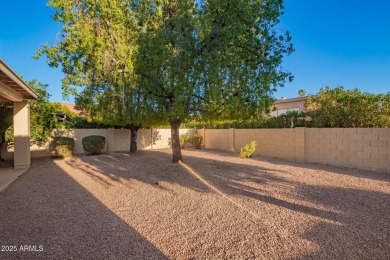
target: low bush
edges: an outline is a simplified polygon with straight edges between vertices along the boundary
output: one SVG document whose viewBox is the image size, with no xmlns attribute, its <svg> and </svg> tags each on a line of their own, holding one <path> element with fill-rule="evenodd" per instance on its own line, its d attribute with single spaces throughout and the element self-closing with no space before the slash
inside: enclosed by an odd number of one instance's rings
<svg viewBox="0 0 390 260">
<path fill-rule="evenodd" d="M 93 135 L 82 138 L 82 142 L 83 150 L 89 154 L 92 155 L 97 155 L 102 153 L 105 145 L 105 137 L 97 135 Z"/>
<path fill-rule="evenodd" d="M 193 136 L 192 134 L 191 142 L 193 146 L 197 149 L 201 149 L 202 142 L 203 140 L 202 136 L 195 134 Z"/>
<path fill-rule="evenodd" d="M 245 144 L 243 148 L 240 149 L 240 157 L 243 158 L 250 158 L 255 151 L 257 146 L 256 141 L 253 141 L 249 144 Z"/>
<path fill-rule="evenodd" d="M 59 137 L 54 137 L 53 144 L 53 156 L 57 158 L 61 158 L 72 157 L 73 155 L 73 151 L 74 145 L 75 143 L 73 138 L 58 136 Z"/>
<path fill-rule="evenodd" d="M 190 142 L 191 140 L 190 135 L 187 133 L 185 134 L 180 135 L 180 142 L 181 148 L 184 148 L 185 143 Z"/>
</svg>

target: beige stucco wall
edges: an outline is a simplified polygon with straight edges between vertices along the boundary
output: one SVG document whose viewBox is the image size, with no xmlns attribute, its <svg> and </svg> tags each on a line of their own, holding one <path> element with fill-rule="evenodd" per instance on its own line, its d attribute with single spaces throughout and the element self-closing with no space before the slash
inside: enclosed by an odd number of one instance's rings
<svg viewBox="0 0 390 260">
<path fill-rule="evenodd" d="M 70 129 L 66 130 L 57 130 L 55 135 L 59 135 L 71 137 L 75 139 L 75 145 L 74 154 L 83 154 L 84 152 L 82 145 L 82 138 L 91 135 L 100 135 L 106 137 L 106 144 L 104 152 L 126 151 L 130 151 L 130 140 L 131 134 L 129 129 Z M 169 148 L 169 140 L 171 136 L 171 129 L 154 129 L 140 129 L 137 134 L 137 144 L 139 150 L 152 149 L 158 149 Z M 192 135 L 193 129 L 180 129 L 180 134 L 188 133 Z"/>
<path fill-rule="evenodd" d="M 107 129 L 58 129 L 54 130 L 54 136 L 64 136 L 73 138 L 75 141 L 74 154 L 79 154 L 84 153 L 82 146 L 82 139 L 87 136 L 94 135 L 100 135 L 106 137 L 106 142 L 104 150 L 104 152 L 107 152 Z"/>
<path fill-rule="evenodd" d="M 63 136 L 73 138 L 75 141 L 74 154 L 83 154 L 85 153 L 82 147 L 82 139 L 87 136 L 92 135 L 100 135 L 106 137 L 106 142 L 104 152 L 114 152 L 119 151 L 128 152 L 130 149 L 130 130 L 126 129 L 115 129 L 112 128 L 108 129 L 55 129 L 53 132 L 53 136 Z M 139 129 L 137 137 L 138 150 L 153 149 L 162 149 L 171 147 L 170 146 L 171 129 L 156 129 Z M 37 158 L 50 156 L 51 144 L 52 138 L 50 138 L 48 142 L 43 146 L 33 145 L 29 148 L 31 152 L 31 158 Z M 3 144 L 2 151 L 2 158 L 5 160 L 12 160 L 13 158 L 14 151 L 13 147 L 7 148 L 7 144 Z M 180 129 L 179 133 L 183 134 L 187 133 L 191 135 L 196 132 L 194 129 Z"/>
<path fill-rule="evenodd" d="M 390 131 L 388 128 L 378 129 L 362 128 L 346 129 L 336 128 L 330 129 L 308 128 L 296 128 L 292 129 L 212 129 L 199 129 L 198 134 L 202 135 L 205 140 L 205 147 L 207 148 L 225 151 L 231 151 L 233 147 L 235 152 L 239 152 L 240 148 L 252 141 L 256 141 L 257 148 L 254 154 L 279 158 L 287 160 L 302 162 L 310 162 L 338 166 L 390 173 Z"/>
</svg>

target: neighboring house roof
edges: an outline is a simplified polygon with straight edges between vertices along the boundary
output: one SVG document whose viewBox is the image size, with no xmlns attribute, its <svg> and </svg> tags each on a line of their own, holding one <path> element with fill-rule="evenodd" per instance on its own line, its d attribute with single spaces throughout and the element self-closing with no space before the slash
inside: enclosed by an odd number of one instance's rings
<svg viewBox="0 0 390 260">
<path fill-rule="evenodd" d="M 75 106 L 75 104 L 69 103 L 60 103 L 61 105 L 66 107 L 72 112 L 76 114 L 80 114 L 81 112 L 81 111 L 76 109 Z"/>
<path fill-rule="evenodd" d="M 308 96 L 304 96 L 302 97 L 293 98 L 285 99 L 287 98 L 280 99 L 274 102 L 274 104 L 289 103 L 289 102 L 302 101 L 306 101 L 308 98 Z"/>
<path fill-rule="evenodd" d="M 24 81 L 24 80 L 19 77 L 4 61 L 0 59 L 0 101 L 4 101 L 21 102 L 25 99 L 37 99 L 39 95 L 33 91 Z"/>
</svg>

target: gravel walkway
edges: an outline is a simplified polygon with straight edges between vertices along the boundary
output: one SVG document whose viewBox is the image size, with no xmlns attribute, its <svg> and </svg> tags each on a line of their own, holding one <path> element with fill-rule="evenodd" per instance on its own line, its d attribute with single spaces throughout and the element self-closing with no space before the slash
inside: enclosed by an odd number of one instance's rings
<svg viewBox="0 0 390 260">
<path fill-rule="evenodd" d="M 206 150 L 189 150 L 183 150 L 185 165 L 172 164 L 170 150 L 141 151 L 134 155 L 119 153 L 96 156 L 79 156 L 64 160 L 43 159 L 34 161 L 32 166 L 27 172 L 0 194 L 0 259 L 167 259 L 353 259 L 390 259 L 390 175 L 311 164 L 303 164 L 259 157 L 251 159 L 240 159 L 229 153 Z M 14 247 L 18 252 L 3 252 Z"/>
</svg>

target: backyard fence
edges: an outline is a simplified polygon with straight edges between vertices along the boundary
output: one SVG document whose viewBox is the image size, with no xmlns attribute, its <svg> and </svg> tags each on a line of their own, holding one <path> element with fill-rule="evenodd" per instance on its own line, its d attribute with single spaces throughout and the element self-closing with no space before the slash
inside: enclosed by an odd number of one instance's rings
<svg viewBox="0 0 390 260">
<path fill-rule="evenodd" d="M 119 129 L 109 128 L 107 129 L 55 129 L 53 132 L 53 136 L 64 136 L 73 138 L 75 141 L 74 154 L 84 154 L 85 152 L 82 146 L 82 139 L 87 136 L 94 135 L 99 135 L 106 138 L 104 152 L 130 151 L 130 138 L 131 134 L 129 129 Z M 140 129 L 137 134 L 137 145 L 139 150 L 154 149 L 162 149 L 171 147 L 170 146 L 171 129 L 159 129 L 153 128 L 151 129 Z M 34 145 L 30 147 L 31 154 L 31 158 L 37 158 L 51 156 L 51 143 L 52 139 L 48 139 L 50 140 L 43 146 Z M 13 148 L 7 150 L 5 145 L 2 150 L 2 158 L 6 160 L 13 160 Z M 187 133 L 191 135 L 196 132 L 195 129 L 180 129 L 180 134 L 184 134 Z"/>
<path fill-rule="evenodd" d="M 180 134 L 190 133 L 190 135 L 197 133 L 203 137 L 203 143 L 205 148 L 238 153 L 244 145 L 256 140 L 257 146 L 254 155 L 259 155 L 300 162 L 308 162 L 390 173 L 390 129 L 386 128 L 286 128 L 283 129 L 180 129 Z M 104 152 L 129 151 L 130 147 L 130 130 L 109 128 L 110 129 L 55 129 L 54 136 L 67 136 L 75 139 L 74 154 L 84 154 L 82 146 L 82 138 L 91 135 L 100 135 L 106 138 Z M 152 149 L 162 149 L 170 147 L 171 129 L 139 129 L 137 141 L 139 150 Z M 43 147 L 31 146 L 31 158 L 50 156 L 50 141 Z M 13 156 L 12 150 L 8 151 L 3 146 L 2 155 L 3 159 L 12 160 Z"/>
<path fill-rule="evenodd" d="M 256 151 L 253 155 L 259 155 L 273 157 L 300 162 L 308 162 L 383 172 L 390 173 L 390 130 L 387 128 L 288 128 L 284 129 L 198 129 L 197 133 L 203 137 L 205 148 L 227 151 L 232 151 L 239 152 L 240 148 L 252 141 L 256 141 L 257 145 Z"/>
<path fill-rule="evenodd" d="M 129 151 L 130 149 L 131 134 L 129 129 L 119 129 L 109 128 L 107 129 L 71 129 L 55 130 L 54 132 L 55 136 L 64 136 L 73 138 L 75 141 L 74 154 L 80 154 L 85 153 L 82 146 L 82 139 L 87 136 L 96 135 L 104 136 L 106 139 L 104 151 L 105 152 Z M 152 128 L 150 129 L 140 129 L 137 133 L 137 145 L 139 150 L 170 148 L 171 129 L 158 129 Z M 193 129 L 180 129 L 180 134 L 184 134 L 187 133 L 191 135 L 196 131 Z"/>
</svg>

